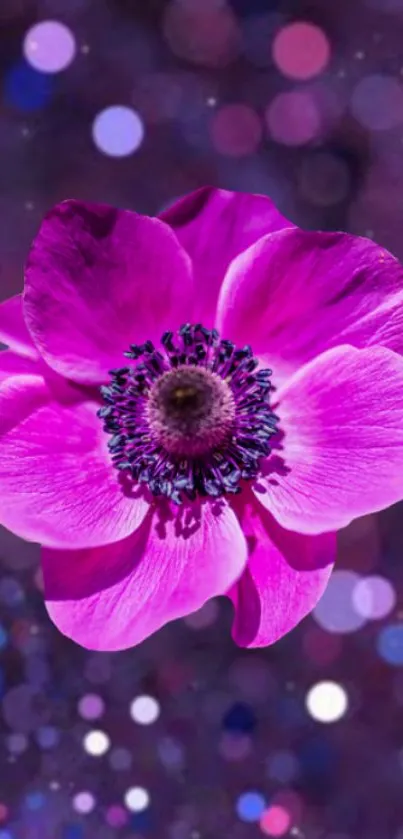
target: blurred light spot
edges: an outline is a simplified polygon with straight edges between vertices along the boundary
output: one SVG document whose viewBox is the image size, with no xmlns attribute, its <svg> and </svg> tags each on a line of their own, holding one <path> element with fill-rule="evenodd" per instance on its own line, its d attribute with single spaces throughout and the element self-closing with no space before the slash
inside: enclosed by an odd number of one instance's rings
<svg viewBox="0 0 403 839">
<path fill-rule="evenodd" d="M 113 769 L 118 771 L 122 771 L 130 769 L 132 762 L 132 756 L 128 750 L 124 748 L 115 748 L 111 753 L 109 757 L 109 762 Z"/>
<path fill-rule="evenodd" d="M 267 804 L 265 798 L 259 792 L 252 791 L 241 794 L 239 797 L 236 804 L 236 810 L 239 817 L 242 821 L 249 822 L 255 822 L 259 820 Z"/>
<path fill-rule="evenodd" d="M 277 34 L 273 43 L 273 59 L 279 70 L 287 77 L 300 80 L 310 79 L 322 72 L 330 60 L 330 44 L 323 30 L 314 24 L 302 21 L 298 21 L 284 26 Z"/>
<path fill-rule="evenodd" d="M 110 739 L 102 730 L 94 730 L 89 732 L 85 735 L 83 743 L 85 751 L 92 756 L 102 756 L 107 752 L 110 746 Z"/>
<path fill-rule="evenodd" d="M 158 752 L 161 763 L 167 768 L 178 769 L 182 767 L 184 762 L 184 752 L 183 747 L 180 742 L 171 737 L 166 737 L 158 742 Z"/>
<path fill-rule="evenodd" d="M 287 784 L 294 780 L 298 773 L 299 765 L 297 759 L 292 752 L 281 750 L 273 753 L 268 759 L 267 765 L 268 769 L 268 777 L 281 783 L 285 783 Z"/>
<path fill-rule="evenodd" d="M 313 686 L 309 691 L 306 698 L 306 706 L 309 713 L 315 720 L 325 723 L 330 723 L 339 720 L 346 712 L 348 705 L 347 693 L 342 686 L 334 682 L 328 681 L 323 681 Z"/>
<path fill-rule="evenodd" d="M 353 591 L 352 597 L 354 606 L 358 613 L 364 617 L 372 620 L 384 618 L 392 611 L 396 603 L 396 595 L 392 585 L 387 579 L 375 575 L 364 578 L 358 582 Z"/>
<path fill-rule="evenodd" d="M 105 708 L 103 699 L 98 694 L 87 694 L 81 698 L 78 704 L 78 710 L 81 717 L 88 720 L 96 719 L 102 716 Z"/>
<path fill-rule="evenodd" d="M 114 828 L 117 829 L 124 827 L 127 823 L 128 817 L 126 810 L 122 806 L 118 805 L 112 805 L 107 809 L 106 819 L 109 825 Z"/>
<path fill-rule="evenodd" d="M 1 624 L 0 627 L 0 650 L 4 649 L 6 646 L 8 642 L 8 637 L 7 633 L 5 629 Z"/>
<path fill-rule="evenodd" d="M 309 627 L 305 633 L 302 641 L 304 651 L 309 659 L 316 665 L 321 666 L 325 666 L 330 664 L 337 659 L 341 652 L 342 648 L 342 642 L 339 635 L 332 634 L 317 627 Z"/>
<path fill-rule="evenodd" d="M 240 44 L 240 34 L 237 20 L 231 9 L 225 4 L 212 3 L 208 1 L 186 4 L 172 0 L 166 8 L 163 26 L 164 35 L 173 53 L 181 58 L 199 65 L 210 67 L 222 67 L 228 65 L 238 55 Z"/>
<path fill-rule="evenodd" d="M 256 716 L 252 708 L 248 705 L 244 703 L 239 702 L 232 705 L 228 710 L 223 719 L 223 728 L 228 731 L 246 734 L 252 732 L 256 726 Z"/>
<path fill-rule="evenodd" d="M 29 29 L 24 39 L 23 50 L 26 59 L 35 69 L 45 73 L 57 73 L 65 69 L 73 61 L 76 51 L 75 39 L 70 29 L 64 24 L 57 21 L 41 21 Z"/>
<path fill-rule="evenodd" d="M 43 749 L 49 749 L 53 748 L 58 745 L 60 738 L 60 734 L 58 730 L 52 726 L 41 726 L 36 733 L 36 739 L 39 746 Z"/>
<path fill-rule="evenodd" d="M 270 836 L 276 836 L 274 837 L 282 836 L 287 833 L 291 825 L 291 820 L 290 815 L 287 810 L 283 807 L 276 805 L 271 807 L 263 813 L 260 821 L 260 825 L 262 832 Z"/>
<path fill-rule="evenodd" d="M 20 605 L 25 600 L 25 594 L 23 589 L 18 580 L 13 577 L 9 576 L 1 578 L 0 583 L 0 602 L 4 603 L 6 606 L 15 607 Z"/>
<path fill-rule="evenodd" d="M 353 592 L 360 579 L 358 574 L 348 571 L 334 571 L 330 579 L 327 587 L 321 599 L 315 608 L 313 614 L 316 621 L 320 626 L 330 632 L 343 634 L 353 632 L 361 628 L 366 622 L 366 618 L 356 612 L 353 602 Z"/>
<path fill-rule="evenodd" d="M 377 650 L 379 655 L 388 663 L 395 666 L 403 666 L 403 624 L 392 624 L 380 630 L 377 640 Z"/>
<path fill-rule="evenodd" d="M 302 145 L 309 142 L 317 136 L 321 128 L 321 119 L 315 99 L 308 91 L 292 91 L 276 94 L 266 111 L 266 123 L 272 139 L 282 144 L 292 146 Z"/>
<path fill-rule="evenodd" d="M 13 754 L 18 755 L 23 753 L 27 749 L 28 745 L 28 741 L 27 737 L 23 734 L 19 732 L 15 732 L 8 735 L 7 740 L 7 746 L 9 751 Z"/>
<path fill-rule="evenodd" d="M 153 723 L 158 719 L 160 712 L 160 706 L 156 699 L 147 695 L 141 695 L 132 701 L 130 708 L 130 714 L 133 720 L 138 723 L 144 725 L 148 725 Z"/>
<path fill-rule="evenodd" d="M 73 808 L 78 812 L 82 814 L 86 814 L 90 813 L 94 809 L 96 801 L 94 797 L 91 793 L 86 791 L 83 791 L 76 794 L 73 799 Z"/>
<path fill-rule="evenodd" d="M 203 629 L 213 624 L 217 619 L 219 612 L 219 603 L 215 600 L 212 599 L 207 602 L 197 611 L 184 618 L 185 623 L 191 628 L 196 630 Z"/>
<path fill-rule="evenodd" d="M 350 174 L 348 166 L 342 158 L 327 152 L 315 152 L 303 159 L 298 172 L 298 188 L 301 196 L 316 206 L 324 207 L 331 206 L 345 200 L 348 196 L 350 187 Z"/>
<path fill-rule="evenodd" d="M 146 789 L 139 787 L 131 787 L 125 794 L 125 803 L 128 809 L 134 812 L 141 812 L 149 806 L 150 800 L 149 794 Z"/>
<path fill-rule="evenodd" d="M 40 792 L 34 792 L 28 794 L 25 798 L 25 803 L 28 809 L 32 811 L 36 811 L 40 809 L 44 806 L 46 800 L 44 795 Z"/>
<path fill-rule="evenodd" d="M 211 125 L 213 144 L 219 153 L 233 157 L 242 157 L 255 152 L 262 138 L 262 127 L 259 117 L 252 108 L 243 104 L 231 104 L 223 107 L 215 113 Z"/>
<path fill-rule="evenodd" d="M 125 157 L 137 151 L 141 145 L 144 138 L 144 128 L 143 123 L 138 113 L 129 107 L 117 105 L 106 108 L 97 115 L 93 123 L 92 130 L 93 140 L 98 149 L 110 157 Z"/>
<path fill-rule="evenodd" d="M 224 733 L 220 740 L 218 749 L 221 756 L 228 761 L 237 761 L 242 760 L 250 754 L 252 750 L 252 743 L 251 738 L 246 735 L 228 733 Z"/>
<path fill-rule="evenodd" d="M 403 120 L 403 87 L 393 76 L 374 74 L 361 79 L 355 87 L 352 93 L 350 107 L 354 116 L 361 125 L 370 130 L 387 130 L 402 124 Z"/>
</svg>

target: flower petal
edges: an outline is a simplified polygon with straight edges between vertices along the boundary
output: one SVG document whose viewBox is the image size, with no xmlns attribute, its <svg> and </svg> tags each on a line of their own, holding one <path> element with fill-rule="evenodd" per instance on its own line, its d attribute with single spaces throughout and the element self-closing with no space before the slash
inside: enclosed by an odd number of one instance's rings
<svg viewBox="0 0 403 839">
<path fill-rule="evenodd" d="M 180 242 L 192 258 L 197 286 L 197 295 L 193 317 L 196 321 L 201 320 L 208 328 L 214 325 L 216 306 L 220 288 L 229 264 L 234 258 L 264 235 L 293 225 L 283 217 L 269 198 L 265 196 L 231 192 L 210 187 L 204 187 L 188 195 L 163 212 L 160 217 L 173 228 Z"/>
<path fill-rule="evenodd" d="M 303 533 L 317 533 L 341 529 L 357 517 L 378 511 L 389 506 L 403 498 L 403 357 L 381 347 L 361 350 L 344 345 L 328 351 L 309 363 L 291 378 L 278 395 L 278 404 L 275 409 L 279 417 L 282 436 L 276 441 L 277 449 L 263 464 L 262 473 L 253 487 L 257 498 L 285 528 Z"/>
<path fill-rule="evenodd" d="M 336 535 L 330 533 L 313 536 L 303 535 L 284 530 L 263 507 L 256 503 L 245 503 L 238 514 L 249 545 L 249 557 L 247 567 L 242 576 L 229 593 L 235 609 L 233 632 L 234 640 L 241 646 L 266 646 L 273 643 L 292 629 L 312 610 L 325 590 L 336 556 Z"/>
<path fill-rule="evenodd" d="M 39 357 L 36 349 L 26 325 L 23 317 L 22 296 L 23 295 L 19 294 L 0 303 L 0 342 L 6 345 L 12 350 L 22 356 L 34 359 Z"/>
<path fill-rule="evenodd" d="M 38 370 L 38 365 L 36 361 L 26 356 L 22 356 L 11 350 L 0 351 L 0 383 L 11 375 L 14 375 L 22 373 L 31 373 L 35 374 Z"/>
<path fill-rule="evenodd" d="M 245 566 L 247 551 L 245 541 L 236 516 L 226 503 L 202 503 L 171 511 L 167 505 L 156 507 L 135 534 L 124 540 L 105 547 L 79 551 L 57 551 L 45 549 L 42 555 L 46 604 L 50 617 L 63 633 L 85 647 L 100 650 L 119 650 L 134 646 L 168 622 L 198 609 L 211 597 L 224 593 L 241 574 Z"/>
<path fill-rule="evenodd" d="M 277 384 L 304 363 L 337 344 L 350 344 L 359 348 L 375 345 L 381 345 L 403 353 L 403 269 L 399 262 L 389 253 L 369 240 L 341 233 L 316 233 L 295 229 L 282 231 L 266 237 L 238 257 L 231 265 L 222 288 L 218 305 L 218 327 L 223 335 L 241 344 L 252 342 L 254 352 L 273 366 Z"/>
<path fill-rule="evenodd" d="M 147 339 L 158 340 L 166 329 L 174 329 L 187 320 L 193 293 L 190 258 L 180 246 L 172 230 L 161 221 L 106 206 L 67 201 L 55 207 L 47 216 L 33 244 L 27 264 L 24 300 L 25 319 L 36 345 L 48 364 L 58 372 L 74 381 L 93 384 L 104 382 L 109 369 L 125 365 L 123 353 L 133 343 L 140 343 Z"/>
<path fill-rule="evenodd" d="M 82 402 L 83 395 L 64 384 L 60 393 L 54 394 L 41 377 L 27 374 L 8 378 L 0 384 L 0 492 L 1 496 L 0 523 L 23 538 L 55 547 L 77 548 L 105 543 L 124 538 L 140 525 L 148 509 L 148 504 L 143 497 L 131 497 L 124 491 L 117 472 L 110 459 L 101 422 L 96 415 L 98 404 L 88 401 Z M 57 379 L 51 387 L 58 388 Z M 55 401 L 56 394 L 61 401 Z"/>
</svg>

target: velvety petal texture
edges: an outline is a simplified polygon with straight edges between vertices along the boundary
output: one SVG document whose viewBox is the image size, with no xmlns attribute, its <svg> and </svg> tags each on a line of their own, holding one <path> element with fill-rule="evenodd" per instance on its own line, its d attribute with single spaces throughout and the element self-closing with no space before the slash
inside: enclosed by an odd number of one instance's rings
<svg viewBox="0 0 403 839">
<path fill-rule="evenodd" d="M 13 351 L 22 356 L 33 359 L 38 359 L 38 352 L 35 346 L 25 323 L 23 315 L 22 295 L 17 295 L 0 303 L 0 342 L 6 345 Z"/>
<path fill-rule="evenodd" d="M 256 354 L 265 359 L 273 369 L 276 383 L 283 380 L 306 362 L 333 346 L 347 343 L 360 348 L 378 344 L 403 353 L 403 269 L 399 262 L 389 253 L 369 240 L 342 233 L 318 233 L 295 229 L 282 231 L 265 237 L 237 257 L 230 267 L 221 290 L 218 306 L 217 325 L 223 336 L 241 344 L 251 343 Z"/>
<path fill-rule="evenodd" d="M 348 346 L 341 346 L 328 351 L 309 363 L 293 376 L 279 392 L 276 412 L 280 418 L 281 433 L 273 453 L 263 464 L 262 473 L 254 485 L 255 496 L 274 516 L 283 527 L 302 533 L 311 534 L 338 530 L 360 516 L 386 508 L 403 498 L 403 358 L 389 350 L 380 347 L 361 350 Z"/>
<path fill-rule="evenodd" d="M 79 551 L 57 551 L 44 549 L 42 553 L 46 605 L 51 618 L 63 633 L 85 647 L 98 650 L 120 650 L 137 644 L 168 622 L 198 609 L 211 597 L 223 593 L 244 571 L 247 555 L 246 542 L 234 512 L 225 502 L 188 505 L 186 509 L 170 509 L 168 505 L 154 507 L 143 524 L 132 537 L 106 547 Z"/>
<path fill-rule="evenodd" d="M 324 534 L 313 536 L 297 534 L 283 529 L 263 507 L 254 501 L 239 502 L 237 498 L 236 506 L 243 531 L 247 540 L 249 552 L 247 567 L 242 576 L 229 593 L 235 609 L 233 636 L 238 645 L 247 647 L 266 646 L 273 643 L 292 629 L 313 609 L 326 587 L 336 556 L 336 534 Z"/>
<path fill-rule="evenodd" d="M 214 324 L 216 306 L 220 288 L 229 265 L 235 257 L 265 235 L 288 227 L 292 228 L 293 224 L 283 217 L 269 198 L 265 196 L 231 192 L 210 187 L 204 187 L 190 194 L 162 213 L 160 217 L 173 228 L 179 240 L 192 259 L 195 273 L 196 293 L 193 310 L 193 320 L 202 322 L 210 329 Z"/>
<path fill-rule="evenodd" d="M 60 389 L 57 381 L 50 386 L 41 377 L 32 375 L 10 376 L 0 384 L 0 459 L 1 523 L 22 538 L 55 547 L 72 547 L 92 546 L 124 538 L 135 530 L 143 519 L 148 509 L 148 503 L 141 494 L 124 492 L 108 452 L 106 438 L 96 411 L 99 406 L 91 401 L 82 402 L 82 394 L 64 384 Z"/>
<path fill-rule="evenodd" d="M 56 206 L 46 217 L 34 242 L 27 262 L 24 301 L 25 320 L 36 346 L 50 367 L 76 382 L 94 384 L 104 383 L 109 369 L 124 366 L 124 353 L 131 343 L 140 343 L 147 339 L 158 341 L 165 330 L 177 328 L 187 320 L 193 295 L 191 262 L 170 228 L 160 220 L 101 205 L 87 204 L 71 200 Z"/>
</svg>

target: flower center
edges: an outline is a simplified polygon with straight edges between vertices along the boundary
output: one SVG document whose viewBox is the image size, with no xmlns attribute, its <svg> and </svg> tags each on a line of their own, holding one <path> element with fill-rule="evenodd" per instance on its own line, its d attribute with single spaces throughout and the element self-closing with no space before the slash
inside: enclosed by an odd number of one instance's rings
<svg viewBox="0 0 403 839">
<path fill-rule="evenodd" d="M 186 498 L 193 500 L 198 496 L 220 497 L 228 493 L 240 493 L 240 481 L 256 478 L 260 461 L 270 453 L 269 439 L 276 433 L 278 419 L 270 407 L 271 370 L 261 369 L 249 346 L 239 349 L 230 341 L 220 339 L 216 330 L 207 330 L 201 325 L 184 324 L 177 333 L 167 332 L 161 338 L 162 351 L 157 350 L 150 340 L 141 345 L 132 345 L 125 355 L 133 362 L 128 366 L 110 371 L 111 383 L 100 388 L 105 404 L 97 413 L 104 422 L 104 430 L 113 437 L 108 443 L 113 462 L 117 469 L 126 471 L 133 481 L 146 484 L 155 496 L 164 495 L 180 505 Z"/>
<path fill-rule="evenodd" d="M 235 401 L 229 385 L 218 375 L 203 367 L 191 367 L 182 365 L 176 369 L 166 372 L 152 385 L 146 410 L 146 414 L 152 434 L 164 449 L 171 454 L 182 456 L 193 456 L 206 454 L 221 444 L 229 434 L 236 415 Z"/>
</svg>

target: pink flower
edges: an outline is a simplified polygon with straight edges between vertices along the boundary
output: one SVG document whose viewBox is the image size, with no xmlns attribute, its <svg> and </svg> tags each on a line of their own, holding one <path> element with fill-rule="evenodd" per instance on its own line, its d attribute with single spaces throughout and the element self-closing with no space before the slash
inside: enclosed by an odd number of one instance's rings
<svg viewBox="0 0 403 839">
<path fill-rule="evenodd" d="M 25 292 L 0 306 L 0 338 L 10 347 L 0 355 L 0 482 L 2 523 L 21 537 L 41 543 L 46 603 L 49 615 L 62 632 L 88 648 L 115 650 L 135 645 L 167 622 L 195 610 L 212 596 L 228 593 L 235 607 L 234 638 L 242 646 L 268 645 L 290 630 L 314 607 L 329 579 L 336 552 L 336 532 L 356 517 L 379 510 L 403 498 L 403 272 L 391 254 L 367 240 L 340 233 L 303 232 L 286 221 L 267 198 L 201 188 L 155 219 L 111 208 L 68 201 L 54 208 L 44 220 L 27 261 Z"/>
</svg>

